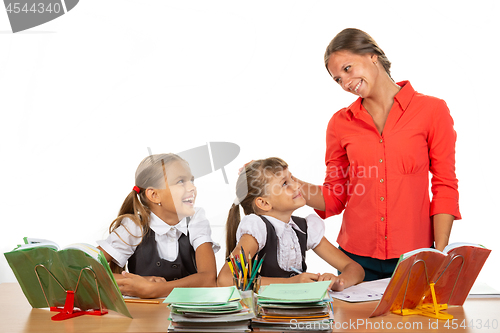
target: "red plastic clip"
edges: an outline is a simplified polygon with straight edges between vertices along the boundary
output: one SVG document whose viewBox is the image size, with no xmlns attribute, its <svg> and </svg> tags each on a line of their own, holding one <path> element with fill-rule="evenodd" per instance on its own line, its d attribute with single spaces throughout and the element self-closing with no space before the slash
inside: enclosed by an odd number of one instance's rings
<svg viewBox="0 0 500 333">
<path fill-rule="evenodd" d="M 75 310 L 74 305 L 74 297 L 75 292 L 70 290 L 66 291 L 66 298 L 64 308 L 54 307 L 50 307 L 50 311 L 58 311 L 59 313 L 50 318 L 55 321 L 59 321 L 83 315 L 103 315 L 109 312 L 106 309 L 100 310 L 101 309 L 84 311 L 80 310 Z"/>
</svg>

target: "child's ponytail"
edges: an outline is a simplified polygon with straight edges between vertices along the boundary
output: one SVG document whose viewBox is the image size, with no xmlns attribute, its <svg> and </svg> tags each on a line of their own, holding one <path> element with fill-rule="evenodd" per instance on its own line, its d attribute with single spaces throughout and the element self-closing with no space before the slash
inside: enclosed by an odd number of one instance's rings
<svg viewBox="0 0 500 333">
<path fill-rule="evenodd" d="M 236 232 L 240 222 L 240 208 L 239 204 L 233 203 L 229 211 L 227 220 L 226 225 L 226 257 L 228 257 L 236 245 Z"/>
<path fill-rule="evenodd" d="M 125 199 L 119 211 L 118 216 L 110 225 L 109 232 L 112 233 L 115 229 L 121 225 L 121 221 L 125 218 L 129 218 L 136 224 L 142 227 L 143 233 L 148 230 L 146 228 L 149 224 L 150 210 L 148 206 L 142 204 L 143 198 L 140 199 L 141 196 L 145 196 L 143 189 L 139 194 L 134 190 L 132 190 Z M 141 239 L 143 235 L 134 235 Z M 137 186 L 133 188 L 138 188 Z"/>
<path fill-rule="evenodd" d="M 128 194 L 123 203 L 119 211 L 118 216 L 111 224 L 109 228 L 109 233 L 115 232 L 113 231 L 120 226 L 123 219 L 128 218 L 132 220 L 136 224 L 141 227 L 142 233 L 139 235 L 134 235 L 127 230 L 130 235 L 137 238 L 137 242 L 134 242 L 134 244 L 128 244 L 122 239 L 127 245 L 137 245 L 141 242 L 143 237 L 148 230 L 147 226 L 149 225 L 149 221 L 150 211 L 148 207 L 143 205 L 142 204 L 139 198 L 139 194 L 135 190 L 136 186 L 129 194 Z M 120 273 L 125 269 L 118 266 L 115 262 L 111 261 L 110 263 L 110 267 L 113 273 Z"/>
</svg>

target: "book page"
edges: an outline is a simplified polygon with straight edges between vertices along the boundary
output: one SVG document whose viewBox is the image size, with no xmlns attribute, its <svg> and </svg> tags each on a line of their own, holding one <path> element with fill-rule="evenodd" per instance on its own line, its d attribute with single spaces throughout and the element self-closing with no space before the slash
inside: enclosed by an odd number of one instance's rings
<svg viewBox="0 0 500 333">
<path fill-rule="evenodd" d="M 478 275 L 491 251 L 483 247 L 465 245 L 451 249 L 448 253 L 449 260 L 446 261 L 436 274 L 434 278 L 437 301 L 440 304 L 459 305 L 463 305 Z M 426 303 L 430 301 L 427 294 Z"/>
<path fill-rule="evenodd" d="M 13 250 L 21 250 L 28 249 L 36 247 L 46 247 L 51 248 L 57 251 L 60 250 L 60 246 L 56 243 L 52 241 L 44 239 L 34 238 L 24 237 L 24 244 L 19 245 Z"/>
</svg>

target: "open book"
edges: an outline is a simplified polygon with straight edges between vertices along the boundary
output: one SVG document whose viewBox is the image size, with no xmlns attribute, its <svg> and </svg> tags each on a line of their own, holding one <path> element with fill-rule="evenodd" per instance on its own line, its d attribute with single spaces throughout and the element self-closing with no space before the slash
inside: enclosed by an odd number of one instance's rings
<svg viewBox="0 0 500 333">
<path fill-rule="evenodd" d="M 431 293 L 431 284 L 434 283 L 433 287 L 435 291 L 436 300 L 438 304 L 457 305 L 462 305 L 467 297 L 470 290 L 491 251 L 482 245 L 467 243 L 454 243 L 447 246 L 442 252 L 435 249 L 428 248 L 418 249 L 401 255 L 395 270 L 384 294 L 377 307 L 369 317 L 377 316 L 390 311 L 398 313 L 403 309 L 413 309 L 422 304 L 434 303 Z"/>
<path fill-rule="evenodd" d="M 23 239 L 24 243 L 19 245 L 12 251 L 20 250 L 24 250 L 39 247 L 43 247 L 50 248 L 56 251 L 59 251 L 63 249 L 75 249 L 80 250 L 84 252 L 96 260 L 101 262 L 104 266 L 104 262 L 108 263 L 107 262 L 102 252 L 95 247 L 89 244 L 83 243 L 76 243 L 68 245 L 62 248 L 56 243 L 52 241 L 44 239 L 24 237 Z"/>
<path fill-rule="evenodd" d="M 103 308 L 115 311 L 131 317 L 108 264 L 102 252 L 92 245 L 81 243 L 73 244 L 63 248 L 51 241 L 24 237 L 24 244 L 18 246 L 12 251 L 4 254 L 31 306 L 35 308 L 52 307 L 61 307 L 65 306 L 67 291 L 74 291 L 74 306 L 83 311 Z"/>
</svg>

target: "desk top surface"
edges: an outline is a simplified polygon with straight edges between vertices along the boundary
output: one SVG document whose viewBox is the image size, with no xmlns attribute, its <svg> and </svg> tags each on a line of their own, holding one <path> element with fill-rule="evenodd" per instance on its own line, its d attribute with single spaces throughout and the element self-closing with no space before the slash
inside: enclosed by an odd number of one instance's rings
<svg viewBox="0 0 500 333">
<path fill-rule="evenodd" d="M 58 322 L 53 321 L 49 318 L 55 314 L 47 309 L 32 309 L 17 283 L 2 283 L 0 287 L 0 296 L 5 306 L 0 313 L 0 332 L 107 332 L 166 332 L 169 324 L 168 317 L 169 311 L 165 304 L 149 304 L 127 303 L 130 312 L 134 319 L 128 318 L 112 311 L 104 316 L 82 316 Z M 454 320 L 448 322 L 415 315 L 402 317 L 394 314 L 389 314 L 374 318 L 368 318 L 378 303 L 374 302 L 350 303 L 337 300 L 333 303 L 335 322 L 332 326 L 333 332 L 380 332 L 384 331 L 399 332 L 500 332 L 500 298 L 471 298 L 466 301 L 463 307 L 452 307 L 446 311 L 454 316 Z"/>
</svg>

